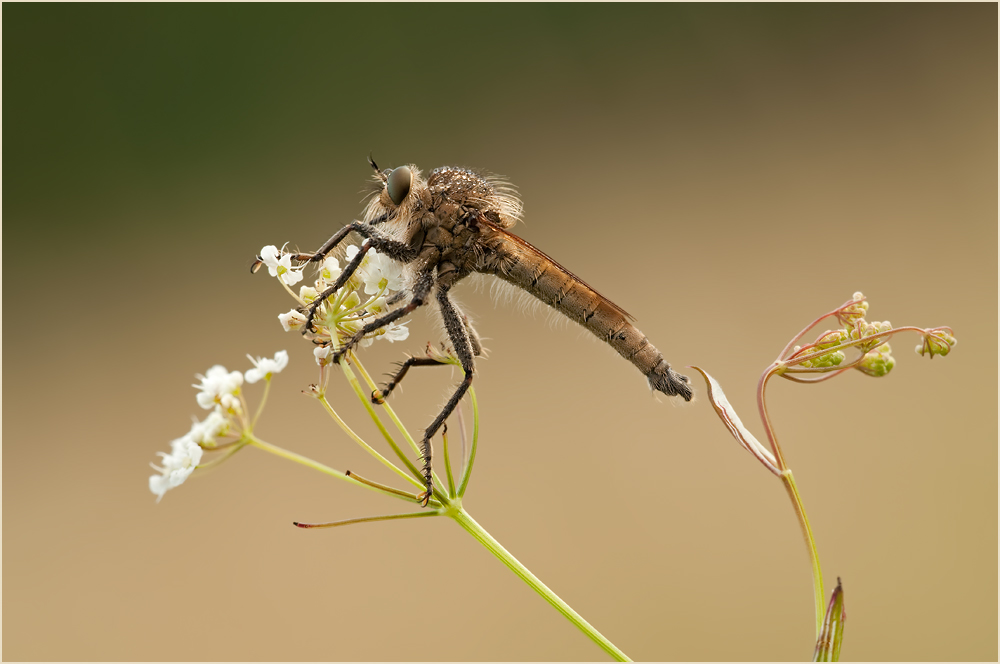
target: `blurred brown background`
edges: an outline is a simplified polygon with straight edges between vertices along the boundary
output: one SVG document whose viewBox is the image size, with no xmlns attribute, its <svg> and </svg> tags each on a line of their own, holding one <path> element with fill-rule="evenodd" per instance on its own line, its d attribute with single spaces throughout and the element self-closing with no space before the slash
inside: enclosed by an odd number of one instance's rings
<svg viewBox="0 0 1000 664">
<path fill-rule="evenodd" d="M 453 523 L 442 518 L 303 532 L 290 524 L 396 511 L 400 504 L 251 449 L 156 501 L 147 489 L 148 463 L 201 416 L 190 384 L 213 363 L 246 370 L 246 355 L 292 354 L 257 431 L 269 441 L 389 482 L 300 391 L 317 376 L 307 342 L 282 331 L 275 317 L 291 305 L 275 283 L 246 269 L 264 243 L 313 248 L 360 212 L 370 150 L 382 166 L 464 164 L 506 175 L 523 193 L 527 223 L 515 229 L 628 310 L 674 365 L 703 365 L 721 381 L 746 423 L 758 433 L 753 392 L 760 372 L 803 325 L 861 290 L 872 299 L 871 319 L 918 326 L 952 325 L 960 342 L 952 356 L 931 362 L 914 355 L 915 334 L 895 341 L 896 371 L 882 380 L 851 374 L 812 388 L 779 382 L 769 391 L 771 411 L 811 517 L 829 585 L 843 577 L 848 613 L 844 660 L 996 660 L 997 656 L 997 308 L 996 5 L 425 6 L 7 5 L 4 29 L 4 187 L 3 656 L 7 659 L 491 660 L 602 659 L 601 652 Z M 690 406 L 651 398 L 640 374 L 578 327 L 492 303 L 488 294 L 466 286 L 457 292 L 492 350 L 477 379 L 483 426 L 477 469 L 465 505 L 515 555 L 635 660 L 803 660 L 813 653 L 813 615 L 808 558 L 784 490 L 728 436 L 703 396 Z M 414 431 L 426 426 L 453 383 L 447 370 L 414 375 L 391 403 Z M 370 347 L 364 363 L 378 374 L 437 334 L 421 312 L 406 343 Z M 345 417 L 373 442 L 373 426 L 339 382 L 332 394 Z"/>
</svg>

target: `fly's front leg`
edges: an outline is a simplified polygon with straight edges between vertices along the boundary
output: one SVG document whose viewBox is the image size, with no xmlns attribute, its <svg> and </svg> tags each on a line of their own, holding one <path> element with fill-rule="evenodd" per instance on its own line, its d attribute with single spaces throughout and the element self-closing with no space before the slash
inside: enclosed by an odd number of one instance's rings
<svg viewBox="0 0 1000 664">
<path fill-rule="evenodd" d="M 372 226 L 382 223 L 388 220 L 390 215 L 386 213 L 368 223 L 354 222 L 345 226 L 336 233 L 314 254 L 300 254 L 296 255 L 306 257 L 305 260 L 316 262 L 323 260 L 326 256 L 331 251 L 352 232 L 356 232 L 367 238 L 375 236 L 380 237 L 377 233 L 373 232 Z M 297 256 L 295 260 L 300 260 Z"/>
<path fill-rule="evenodd" d="M 421 445 L 423 465 L 422 472 L 426 489 L 422 503 L 425 507 L 433 494 L 431 459 L 431 439 L 452 413 L 471 385 L 475 371 L 474 362 L 473 346 L 471 342 L 465 317 L 449 299 L 447 286 L 439 286 L 437 300 L 444 324 L 453 348 L 464 372 L 464 378 L 436 418 L 425 431 Z"/>
<path fill-rule="evenodd" d="M 333 285 L 324 290 L 303 312 L 307 317 L 303 332 L 305 334 L 313 331 L 313 320 L 318 309 L 325 300 L 341 289 L 356 271 L 369 250 L 373 248 L 400 262 L 409 262 L 417 257 L 417 251 L 407 244 L 383 236 L 377 231 L 366 224 L 352 223 L 339 231 L 316 252 L 310 260 L 318 262 L 352 231 L 356 232 L 366 238 L 357 254 L 346 266 Z M 334 356 L 334 361 L 339 361 L 339 354 Z"/>
<path fill-rule="evenodd" d="M 413 296 L 406 306 L 388 313 L 367 324 L 344 344 L 344 346 L 337 350 L 332 357 L 333 363 L 339 363 L 342 357 L 355 346 L 367 335 L 403 317 L 424 304 L 434 284 L 434 277 L 432 271 L 426 271 L 418 274 L 412 290 Z"/>
<path fill-rule="evenodd" d="M 319 293 L 312 303 L 302 312 L 306 314 L 306 319 L 303 331 L 303 335 L 313 332 L 313 321 L 317 311 L 323 302 L 342 288 L 357 270 L 371 246 L 370 242 L 366 240 L 362 245 L 360 249 L 353 259 L 347 264 L 332 286 Z"/>
<path fill-rule="evenodd" d="M 482 357 L 484 354 L 484 350 L 477 332 L 476 332 L 468 318 L 469 317 L 462 313 L 462 320 L 470 341 L 472 352 L 475 357 Z"/>
</svg>

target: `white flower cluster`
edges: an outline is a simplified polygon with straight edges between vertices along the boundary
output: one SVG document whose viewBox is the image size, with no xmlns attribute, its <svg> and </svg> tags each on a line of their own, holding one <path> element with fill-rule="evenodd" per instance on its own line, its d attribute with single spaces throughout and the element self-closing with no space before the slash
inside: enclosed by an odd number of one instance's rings
<svg viewBox="0 0 1000 664">
<path fill-rule="evenodd" d="M 160 465 L 150 464 L 159 473 L 149 478 L 149 488 L 157 497 L 157 503 L 167 491 L 180 485 L 188 478 L 200 462 L 205 448 L 211 449 L 216 447 L 217 439 L 228 435 L 233 431 L 242 429 L 244 405 L 240 389 L 244 381 L 251 384 L 280 372 L 288 363 L 287 351 L 280 351 L 272 358 L 249 358 L 254 366 L 243 374 L 238 371 L 229 372 L 221 365 L 212 366 L 204 375 L 197 375 L 201 382 L 192 386 L 200 390 L 196 397 L 199 406 L 212 412 L 202 421 L 195 421 L 188 433 L 171 442 L 171 453 L 158 452 L 162 458 Z"/>
<path fill-rule="evenodd" d="M 385 297 L 406 288 L 404 273 L 401 264 L 370 248 L 355 272 L 341 290 L 323 302 L 312 323 L 317 330 L 316 339 L 324 342 L 313 350 L 318 365 L 326 366 L 334 348 L 342 346 L 344 341 L 355 335 L 367 324 L 390 310 Z M 286 286 L 298 283 L 302 278 L 301 272 L 304 266 L 292 267 L 290 254 L 285 254 L 274 245 L 268 245 L 261 250 L 260 257 L 272 276 L 278 277 Z M 343 271 L 339 259 L 329 255 L 322 263 L 314 286 L 301 285 L 297 299 L 303 307 L 313 302 L 323 290 L 334 284 Z M 374 331 L 359 342 L 361 347 L 369 346 L 378 337 L 392 342 L 407 339 L 409 331 L 405 323 L 397 323 Z M 299 307 L 278 315 L 279 321 L 285 331 L 301 331 L 307 319 Z M 346 258 L 348 262 L 354 259 L 360 250 L 356 245 L 346 247 Z M 361 291 L 367 296 L 362 300 Z"/>
<path fill-rule="evenodd" d="M 157 453 L 162 457 L 162 468 L 152 464 L 150 465 L 161 474 L 149 477 L 149 487 L 152 493 L 157 494 L 157 503 L 162 498 L 166 491 L 182 484 L 198 465 L 203 454 L 202 448 L 188 436 L 184 436 L 171 442 L 172 452 L 169 454 L 162 452 Z"/>
</svg>

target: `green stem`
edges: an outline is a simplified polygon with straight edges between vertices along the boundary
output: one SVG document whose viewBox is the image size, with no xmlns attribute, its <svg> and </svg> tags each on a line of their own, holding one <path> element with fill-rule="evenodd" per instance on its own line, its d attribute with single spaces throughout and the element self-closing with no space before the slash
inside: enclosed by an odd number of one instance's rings
<svg viewBox="0 0 1000 664">
<path fill-rule="evenodd" d="M 251 431 L 255 427 L 267 401 L 271 385 L 271 380 L 272 376 L 268 375 L 265 380 L 265 386 L 264 391 L 257 409 L 250 423 L 249 427 Z"/>
<path fill-rule="evenodd" d="M 359 481 L 343 472 L 330 467 L 298 454 L 263 441 L 251 435 L 247 440 L 247 444 L 280 457 L 297 463 L 364 488 L 375 491 L 383 495 L 389 495 L 412 503 L 413 499 L 394 493 L 387 492 L 377 487 Z"/>
<path fill-rule="evenodd" d="M 402 478 L 417 487 L 423 486 L 419 482 L 405 472 L 390 461 L 369 445 L 354 432 L 339 416 L 329 403 L 324 395 L 318 399 L 323 407 L 331 417 L 355 442 L 383 464 Z"/>
<path fill-rule="evenodd" d="M 825 597 L 822 573 L 818 552 L 809 521 L 807 516 L 791 470 L 786 468 L 782 473 L 781 477 L 791 500 L 809 551 L 812 569 L 816 615 L 817 633 L 817 638 L 822 630 L 825 613 Z"/>
<path fill-rule="evenodd" d="M 469 483 L 477 451 L 479 432 L 479 415 L 478 404 L 474 388 L 470 386 L 468 392 L 472 404 L 474 421 L 473 424 L 473 433 L 471 446 L 468 459 L 463 473 L 463 477 L 457 494 L 460 498 L 464 496 Z"/>
<path fill-rule="evenodd" d="M 448 482 L 448 497 L 452 498 L 456 497 L 456 490 L 450 457 L 450 453 L 448 444 L 447 427 L 445 427 L 445 431 L 442 435 L 443 443 L 443 455 L 446 468 L 446 474 Z"/>
<path fill-rule="evenodd" d="M 365 394 L 360 385 L 357 378 L 349 366 L 347 361 L 341 361 L 340 366 L 345 376 L 365 409 L 386 441 L 399 459 L 403 462 L 413 475 L 413 479 L 406 478 L 417 486 L 422 486 L 422 474 L 402 451 L 387 430 L 376 413 L 371 403 L 369 396 Z M 351 353 L 351 361 L 358 363 L 357 358 Z"/>
<path fill-rule="evenodd" d="M 421 452 L 420 448 L 388 403 L 382 403 L 381 408 L 390 418 L 416 455 L 420 456 Z M 378 388 L 356 356 L 352 353 L 352 361 L 372 391 Z M 377 425 L 382 426 L 369 400 L 361 393 L 356 390 L 357 395 Z M 444 486 L 436 472 L 432 470 L 432 477 L 436 485 L 440 487 Z M 412 465 L 405 456 L 399 456 L 406 463 Z M 422 474 L 418 474 L 417 477 L 422 487 Z M 394 444 L 390 439 L 390 444 Z"/>
<path fill-rule="evenodd" d="M 527 584 L 613 658 L 617 661 L 633 661 L 620 650 L 535 576 L 472 518 L 461 506 L 446 513 Z"/>
</svg>

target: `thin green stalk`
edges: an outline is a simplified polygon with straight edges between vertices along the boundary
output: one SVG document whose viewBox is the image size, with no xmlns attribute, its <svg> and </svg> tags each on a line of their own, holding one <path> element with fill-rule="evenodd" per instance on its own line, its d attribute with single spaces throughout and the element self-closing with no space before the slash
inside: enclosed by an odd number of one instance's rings
<svg viewBox="0 0 1000 664">
<path fill-rule="evenodd" d="M 354 432 L 339 416 L 329 403 L 325 396 L 319 398 L 320 402 L 328 413 L 348 435 L 360 446 L 384 465 L 404 479 L 417 487 L 421 487 L 423 485 L 390 461 L 369 445 Z M 416 472 L 416 469 L 409 463 L 411 472 Z"/>
<path fill-rule="evenodd" d="M 248 443 L 243 440 L 238 440 L 228 444 L 208 449 L 211 451 L 228 448 L 224 455 L 198 465 L 197 468 L 201 471 L 209 470 L 218 466 L 222 463 L 230 458 Z"/>
<path fill-rule="evenodd" d="M 379 493 L 383 495 L 390 495 L 410 503 L 414 502 L 411 499 L 398 494 L 386 492 L 375 486 L 368 485 L 353 478 L 340 471 L 293 452 L 284 449 L 259 439 L 252 435 L 246 440 L 249 445 L 278 456 L 356 485 Z"/>
<path fill-rule="evenodd" d="M 418 456 L 422 454 L 421 450 L 406 428 L 390 406 L 386 403 L 381 404 L 382 409 L 390 418 L 413 450 Z M 378 388 L 362 364 L 357 360 L 356 356 L 352 356 L 355 365 L 369 387 L 373 391 Z M 442 487 L 445 486 L 434 470 L 432 470 L 432 478 L 437 486 Z M 368 401 L 364 400 L 365 405 L 369 412 L 374 413 L 374 410 Z M 362 398 L 359 392 L 359 398 Z M 422 474 L 420 477 L 422 483 Z"/>
<path fill-rule="evenodd" d="M 791 470 L 785 469 L 782 473 L 781 477 L 791 500 L 808 548 L 811 562 L 814 588 L 814 596 L 816 612 L 817 638 L 821 633 L 825 616 L 825 597 L 823 579 L 818 552 L 809 521 L 807 516 Z"/>
<path fill-rule="evenodd" d="M 424 511 L 422 512 L 385 515 L 370 517 L 355 518 L 334 522 L 319 524 L 309 524 L 294 522 L 297 527 L 309 529 L 316 528 L 330 528 L 360 523 L 417 518 L 426 517 L 441 516 L 437 511 Z"/>
<path fill-rule="evenodd" d="M 448 443 L 447 426 L 445 426 L 445 429 L 442 435 L 443 443 L 443 453 L 446 470 L 446 475 L 448 482 L 448 497 L 452 498 L 456 496 L 456 492 L 454 478 L 452 468 Z"/>
<path fill-rule="evenodd" d="M 268 375 L 265 380 L 265 386 L 264 391 L 257 409 L 250 423 L 250 430 L 252 431 L 256 424 L 262 412 L 267 401 L 271 385 L 271 380 L 272 376 Z"/>
<path fill-rule="evenodd" d="M 418 484 L 422 485 L 422 475 L 398 446 L 381 421 L 374 409 L 368 396 L 363 391 L 357 378 L 346 361 L 342 361 L 340 365 L 345 376 L 351 385 L 362 404 L 386 441 L 400 460 L 404 463 L 416 479 Z M 351 352 L 351 361 L 358 363 L 356 356 Z"/>
<path fill-rule="evenodd" d="M 460 497 L 464 496 L 470 479 L 477 451 L 478 438 L 479 434 L 479 415 L 478 404 L 474 388 L 470 386 L 468 392 L 472 403 L 474 423 L 473 424 L 473 434 L 469 457 L 464 470 L 461 484 L 457 495 Z"/>
<path fill-rule="evenodd" d="M 454 520 L 527 584 L 613 658 L 617 661 L 633 661 L 584 619 L 564 601 L 543 583 L 476 522 L 461 506 L 448 513 Z"/>
</svg>

